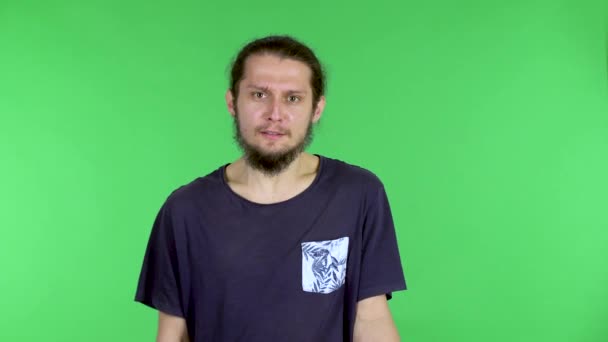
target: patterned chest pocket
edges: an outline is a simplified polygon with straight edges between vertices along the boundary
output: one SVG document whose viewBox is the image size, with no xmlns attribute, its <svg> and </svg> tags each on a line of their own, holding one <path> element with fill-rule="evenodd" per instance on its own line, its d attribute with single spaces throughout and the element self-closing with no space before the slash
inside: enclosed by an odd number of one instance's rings
<svg viewBox="0 0 608 342">
<path fill-rule="evenodd" d="M 347 236 L 339 239 L 322 241 L 306 242 L 302 242 L 302 286 L 304 291 L 316 293 L 330 293 L 338 289 L 343 285 L 345 281 L 349 239 Z"/>
</svg>

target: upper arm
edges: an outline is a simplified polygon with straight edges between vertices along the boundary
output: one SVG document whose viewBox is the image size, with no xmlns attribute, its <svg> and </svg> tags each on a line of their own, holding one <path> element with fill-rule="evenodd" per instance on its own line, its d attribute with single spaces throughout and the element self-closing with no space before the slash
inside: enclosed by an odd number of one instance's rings
<svg viewBox="0 0 608 342">
<path fill-rule="evenodd" d="M 181 317 L 175 316 L 159 311 L 158 325 L 157 342 L 189 342 L 185 319 Z"/>
<path fill-rule="evenodd" d="M 357 304 L 354 332 L 354 342 L 380 341 L 400 341 L 399 336 L 387 303 L 386 294 L 371 297 L 361 300 Z"/>
</svg>

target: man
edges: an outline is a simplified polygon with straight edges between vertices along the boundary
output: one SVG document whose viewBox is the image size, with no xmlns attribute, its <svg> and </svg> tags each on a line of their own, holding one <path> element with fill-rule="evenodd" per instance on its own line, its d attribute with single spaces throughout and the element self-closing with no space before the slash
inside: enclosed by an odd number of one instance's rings
<svg viewBox="0 0 608 342">
<path fill-rule="evenodd" d="M 230 87 L 226 94 L 226 104 L 235 124 L 235 139 L 243 151 L 242 157 L 175 190 L 167 199 L 156 217 L 146 252 L 135 300 L 159 310 L 158 341 L 388 341 L 400 340 L 387 304 L 394 291 L 406 289 L 388 200 L 381 181 L 371 172 L 335 159 L 303 152 L 311 141 L 313 124 L 320 120 L 325 104 L 325 78 L 319 61 L 309 48 L 289 36 L 270 36 L 250 42 L 241 50 L 233 64 Z"/>
</svg>

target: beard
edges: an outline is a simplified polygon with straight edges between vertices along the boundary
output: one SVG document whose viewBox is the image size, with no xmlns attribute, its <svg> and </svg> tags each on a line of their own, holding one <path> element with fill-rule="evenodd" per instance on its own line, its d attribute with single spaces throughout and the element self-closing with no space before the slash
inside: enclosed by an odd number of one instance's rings
<svg viewBox="0 0 608 342">
<path fill-rule="evenodd" d="M 313 125 L 310 120 L 303 138 L 297 141 L 296 145 L 290 148 L 274 152 L 265 152 L 250 143 L 243 137 L 238 117 L 240 117 L 235 107 L 234 126 L 234 139 L 244 154 L 244 158 L 247 164 L 254 169 L 260 171 L 267 176 L 276 176 L 284 170 L 309 146 L 313 139 Z"/>
</svg>

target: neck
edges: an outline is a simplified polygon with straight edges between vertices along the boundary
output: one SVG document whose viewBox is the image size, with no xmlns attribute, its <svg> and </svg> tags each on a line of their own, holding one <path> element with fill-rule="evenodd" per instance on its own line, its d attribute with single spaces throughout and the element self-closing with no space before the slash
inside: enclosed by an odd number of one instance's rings
<svg viewBox="0 0 608 342">
<path fill-rule="evenodd" d="M 272 198 L 284 196 L 303 183 L 313 178 L 316 173 L 318 165 L 318 158 L 303 151 L 288 167 L 278 174 L 270 176 L 262 172 L 251 167 L 243 157 L 240 158 L 226 168 L 226 175 L 229 183 L 239 187 L 243 187 L 249 193 L 259 194 L 261 196 Z"/>
</svg>

